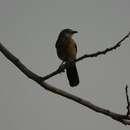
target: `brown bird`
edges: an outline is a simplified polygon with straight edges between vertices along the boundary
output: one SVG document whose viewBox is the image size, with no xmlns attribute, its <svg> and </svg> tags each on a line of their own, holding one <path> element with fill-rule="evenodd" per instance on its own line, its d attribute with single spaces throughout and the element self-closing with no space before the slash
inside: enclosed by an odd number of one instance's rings
<svg viewBox="0 0 130 130">
<path fill-rule="evenodd" d="M 77 31 L 73 31 L 72 29 L 65 29 L 61 31 L 58 38 L 55 46 L 56 48 L 58 57 L 63 61 L 61 62 L 66 62 L 66 63 L 68 62 L 69 64 L 66 69 L 67 76 L 69 81 L 70 86 L 73 87 L 78 85 L 79 83 L 79 78 L 75 62 L 74 61 L 76 58 L 77 51 L 77 47 L 76 43 L 73 38 L 72 39 L 73 34 L 77 33 Z"/>
</svg>

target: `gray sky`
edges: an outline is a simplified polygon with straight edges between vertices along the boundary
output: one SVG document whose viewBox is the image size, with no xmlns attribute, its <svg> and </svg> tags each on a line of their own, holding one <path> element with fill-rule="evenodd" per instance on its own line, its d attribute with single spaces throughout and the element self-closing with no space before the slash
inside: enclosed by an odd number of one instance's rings
<svg viewBox="0 0 130 130">
<path fill-rule="evenodd" d="M 56 55 L 55 46 L 55 42 L 59 33 L 59 31 L 65 28 L 72 28 L 80 32 L 74 37 L 76 39 L 78 47 L 78 57 L 86 53 L 91 53 L 98 50 L 102 50 L 115 44 L 115 42 L 120 40 L 130 29 L 130 0 L 53 0 L 0 0 L 0 41 L 28 67 L 35 72 L 43 76 L 55 70 L 61 62 Z M 43 89 L 37 84 L 29 79 L 25 76 L 0 53 L 0 129 L 3 130 L 64 130 L 82 130 L 86 129 L 95 130 L 127 130 L 130 128 L 121 124 L 103 115 L 94 112 L 74 102 L 49 92 Z M 130 54 L 130 39 L 127 39 L 119 49 L 110 53 L 105 56 L 101 56 L 97 58 L 83 60 L 77 64 L 80 78 L 80 85 L 76 88 L 70 88 L 65 74 L 58 75 L 48 80 L 47 82 L 55 86 L 63 89 L 76 95 L 86 99 L 102 107 L 107 108 L 115 112 L 124 113 L 126 112 L 125 84 L 128 84 L 130 88 L 130 62 L 129 58 Z"/>
</svg>

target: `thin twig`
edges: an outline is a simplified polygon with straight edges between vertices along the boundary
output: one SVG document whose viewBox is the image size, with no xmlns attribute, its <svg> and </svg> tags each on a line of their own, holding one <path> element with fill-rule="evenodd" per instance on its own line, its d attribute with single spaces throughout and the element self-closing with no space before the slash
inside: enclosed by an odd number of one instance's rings
<svg viewBox="0 0 130 130">
<path fill-rule="evenodd" d="M 45 82 L 41 81 L 40 75 L 39 77 L 38 75 L 34 73 L 30 70 L 17 58 L 11 53 L 0 43 L 0 50 L 7 59 L 9 60 L 19 69 L 29 78 L 38 83 L 42 87 L 47 90 L 53 93 L 57 94 L 74 101 L 80 104 L 85 106 L 90 109 L 94 111 L 105 115 L 125 125 L 130 125 L 130 117 L 125 115 L 112 112 L 109 110 L 95 105 L 91 103 L 91 102 L 74 95 L 65 91 L 50 85 Z"/>
<path fill-rule="evenodd" d="M 88 54 L 86 54 L 76 59 L 75 62 L 78 62 L 86 58 L 90 58 L 95 57 L 102 55 L 104 55 L 109 52 L 114 50 L 120 47 L 122 42 L 127 39 L 130 35 L 130 32 L 125 36 L 113 46 L 109 48 L 106 48 L 106 49 L 102 51 L 98 51 L 94 53 Z M 65 64 L 63 64 L 61 68 L 56 70 L 53 72 L 41 78 L 41 80 L 45 81 L 46 80 L 64 71 L 67 65 Z"/>
<path fill-rule="evenodd" d="M 127 105 L 127 116 L 129 116 L 130 114 L 130 102 L 128 92 L 128 85 L 127 84 L 125 90 L 126 92 Z"/>
<path fill-rule="evenodd" d="M 125 36 L 113 46 L 109 48 L 104 49 L 106 50 L 100 51 L 95 52 L 97 53 L 87 54 L 86 55 L 79 57 L 77 60 L 76 58 L 76 62 L 81 60 L 85 58 L 89 58 L 96 57 L 100 55 L 104 55 L 109 52 L 114 50 L 121 46 L 121 43 L 129 37 L 130 37 L 130 32 Z"/>
</svg>

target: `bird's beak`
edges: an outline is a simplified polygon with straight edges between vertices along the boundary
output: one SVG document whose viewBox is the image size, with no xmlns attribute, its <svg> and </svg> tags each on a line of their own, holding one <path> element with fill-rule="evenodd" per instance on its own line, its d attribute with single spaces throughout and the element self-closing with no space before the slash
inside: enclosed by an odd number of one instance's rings
<svg viewBox="0 0 130 130">
<path fill-rule="evenodd" d="M 78 31 L 72 31 L 73 34 L 78 33 Z"/>
</svg>

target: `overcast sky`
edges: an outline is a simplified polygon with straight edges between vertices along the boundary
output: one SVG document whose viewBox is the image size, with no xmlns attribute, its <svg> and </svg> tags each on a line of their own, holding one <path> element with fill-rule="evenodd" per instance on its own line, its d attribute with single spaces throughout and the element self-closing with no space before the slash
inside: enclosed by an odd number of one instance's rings
<svg viewBox="0 0 130 130">
<path fill-rule="evenodd" d="M 78 47 L 78 57 L 86 53 L 90 53 L 102 50 L 113 45 L 130 31 L 130 0 L 0 0 L 0 41 L 28 67 L 33 71 L 42 76 L 48 74 L 56 69 L 61 62 L 57 57 L 55 47 L 55 42 L 60 31 L 65 28 L 71 28 L 80 32 L 74 36 Z M 103 115 L 96 113 L 81 105 L 45 90 L 33 81 L 29 79 L 24 75 L 0 53 L 0 129 L 3 130 L 80 130 L 129 130 L 130 128 L 119 123 Z M 125 85 L 128 84 L 130 93 L 130 39 L 127 39 L 120 48 L 106 55 L 91 59 L 86 59 L 78 63 L 77 64 L 80 80 L 79 86 L 75 88 L 70 88 L 65 73 L 60 74 L 46 81 L 55 86 L 88 100 L 97 105 L 118 113 L 126 113 L 126 108 Z"/>
</svg>

